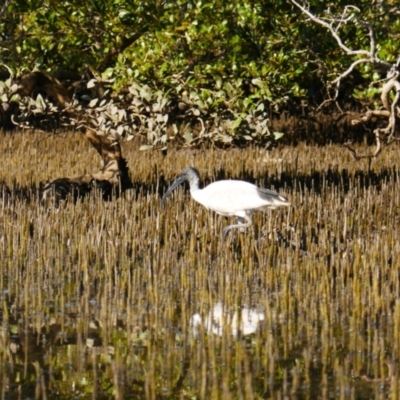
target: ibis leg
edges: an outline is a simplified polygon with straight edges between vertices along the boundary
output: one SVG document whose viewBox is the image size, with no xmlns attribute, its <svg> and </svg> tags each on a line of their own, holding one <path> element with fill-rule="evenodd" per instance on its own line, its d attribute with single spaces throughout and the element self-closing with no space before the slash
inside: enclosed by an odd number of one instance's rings
<svg viewBox="0 0 400 400">
<path fill-rule="evenodd" d="M 246 228 L 251 226 L 252 225 L 252 221 L 250 217 L 247 214 L 246 216 L 237 218 L 237 224 L 230 225 L 223 229 L 223 239 L 230 230 L 238 228 Z"/>
</svg>

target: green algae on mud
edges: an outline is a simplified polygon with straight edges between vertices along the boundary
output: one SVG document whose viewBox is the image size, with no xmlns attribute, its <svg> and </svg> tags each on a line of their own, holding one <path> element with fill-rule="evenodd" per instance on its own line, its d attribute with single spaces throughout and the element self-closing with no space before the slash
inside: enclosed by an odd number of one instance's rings
<svg viewBox="0 0 400 400">
<path fill-rule="evenodd" d="M 12 189 L 27 189 L 32 194 L 28 201 L 19 197 L 0 202 L 0 295 L 2 299 L 0 369 L 2 397 L 76 398 L 255 398 L 341 398 L 345 399 L 399 398 L 398 361 L 400 357 L 400 276 L 398 147 L 389 148 L 369 166 L 366 161 L 354 162 L 349 154 L 338 146 L 315 147 L 302 145 L 267 151 L 253 148 L 244 150 L 172 151 L 167 154 L 139 152 L 127 143 L 122 146 L 135 188 L 112 202 L 104 202 L 96 194 L 74 204 L 68 202 L 56 210 L 39 206 L 36 193 L 41 182 L 98 168 L 99 157 L 78 133 L 50 137 L 42 133 L 22 132 L 2 136 L 3 172 L 0 179 Z M 264 187 L 273 188 L 290 199 L 292 208 L 254 214 L 254 225 L 244 234 L 232 234 L 223 242 L 220 233 L 227 221 L 196 204 L 184 189 L 178 190 L 167 207 L 160 208 L 161 196 L 180 170 L 190 165 L 197 167 L 206 183 L 223 178 L 245 179 Z M 205 316 L 219 303 L 233 313 L 249 307 L 264 314 L 256 333 L 245 337 L 234 337 L 227 328 L 220 337 L 201 329 L 193 336 L 190 321 L 194 314 Z"/>
</svg>

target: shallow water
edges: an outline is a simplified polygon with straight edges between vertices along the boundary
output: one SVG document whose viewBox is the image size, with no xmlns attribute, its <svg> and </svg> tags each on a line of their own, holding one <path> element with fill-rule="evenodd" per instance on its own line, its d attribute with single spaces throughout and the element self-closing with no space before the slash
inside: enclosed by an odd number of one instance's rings
<svg viewBox="0 0 400 400">
<path fill-rule="evenodd" d="M 383 399 L 400 397 L 398 363 L 400 356 L 400 276 L 398 148 L 390 148 L 368 168 L 367 162 L 354 162 L 346 151 L 337 146 L 282 148 L 268 153 L 255 149 L 237 151 L 172 152 L 165 157 L 155 153 L 140 153 L 124 146 L 136 189 L 110 203 L 93 196 L 75 204 L 65 203 L 58 210 L 37 205 L 35 188 L 47 180 L 99 168 L 96 153 L 77 135 L 41 140 L 41 133 L 3 137 L 4 165 L 10 166 L 3 180 L 11 187 L 33 188 L 31 199 L 0 203 L 0 279 L 1 319 L 0 374 L 2 398 L 80 398 L 134 398 L 262 399 L 266 398 Z M 254 226 L 242 234 L 235 232 L 222 241 L 221 232 L 230 220 L 211 213 L 192 201 L 186 191 L 178 188 L 165 208 L 160 210 L 160 196 L 176 176 L 189 164 L 198 168 L 205 183 L 229 177 L 249 180 L 261 186 L 272 187 L 290 199 L 294 207 L 254 215 Z M 248 311 L 264 316 L 248 336 L 239 321 Z M 218 329 L 212 333 L 205 322 L 222 304 L 225 317 L 217 321 Z M 195 314 L 204 325 L 192 326 Z"/>
</svg>

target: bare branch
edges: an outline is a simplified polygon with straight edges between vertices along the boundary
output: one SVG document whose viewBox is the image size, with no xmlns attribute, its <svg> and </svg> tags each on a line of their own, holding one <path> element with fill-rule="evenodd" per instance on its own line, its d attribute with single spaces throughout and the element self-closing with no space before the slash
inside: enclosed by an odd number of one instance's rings
<svg viewBox="0 0 400 400">
<path fill-rule="evenodd" d="M 371 52 L 364 50 L 353 50 L 346 46 L 342 41 L 336 30 L 332 26 L 332 25 L 326 22 L 322 19 L 316 16 L 303 6 L 298 3 L 294 0 L 291 0 L 293 4 L 297 6 L 303 13 L 307 15 L 310 19 L 318 24 L 323 26 L 328 29 L 336 40 L 339 46 L 349 55 L 363 55 L 370 56 Z M 345 23 L 356 17 L 353 13 L 349 18 L 340 20 Z M 332 17 L 332 22 L 336 21 Z"/>
<path fill-rule="evenodd" d="M 364 56 L 364 57 L 353 62 L 349 68 L 332 81 L 332 84 L 336 86 L 334 89 L 334 94 L 327 102 L 336 101 L 342 79 L 346 77 L 352 73 L 356 66 L 365 63 L 384 65 L 388 68 L 392 68 L 392 64 L 391 64 L 379 59 L 376 54 L 376 44 L 375 37 L 372 25 L 366 22 L 359 20 L 354 12 L 355 11 L 359 12 L 359 9 L 350 5 L 345 7 L 340 19 L 333 16 L 333 15 L 328 19 L 329 23 L 311 13 L 305 6 L 301 5 L 295 0 L 290 1 L 295 5 L 313 21 L 329 30 L 337 42 L 340 48 L 344 50 L 347 55 L 356 56 Z M 354 50 L 345 45 L 340 37 L 338 32 L 341 27 L 352 20 L 367 28 L 370 39 L 370 50 Z M 336 22 L 337 26 L 333 27 Z"/>
<path fill-rule="evenodd" d="M 364 116 L 359 120 L 352 120 L 353 125 L 370 120 L 372 116 L 384 117 L 388 117 L 388 125 L 384 128 L 377 128 L 374 130 L 376 146 L 374 153 L 361 155 L 357 154 L 354 148 L 352 148 L 349 142 L 345 143 L 344 146 L 349 149 L 354 158 L 357 160 L 364 158 L 374 159 L 381 151 L 383 146 L 387 146 L 400 139 L 395 137 L 396 119 L 399 113 L 398 104 L 400 97 L 400 83 L 398 80 L 398 73 L 392 76 L 382 89 L 382 94 L 381 99 L 386 110 L 368 110 Z M 393 90 L 396 92 L 395 96 L 392 102 L 389 101 L 389 95 Z"/>
<path fill-rule="evenodd" d="M 332 84 L 336 84 L 337 85 L 337 89 L 336 90 L 338 91 L 340 85 L 341 79 L 342 79 L 349 75 L 354 69 L 357 65 L 370 62 L 370 60 L 365 58 L 361 58 L 363 59 L 359 59 L 352 63 L 350 67 L 338 77 L 334 80 L 333 79 Z"/>
<path fill-rule="evenodd" d="M 345 6 L 343 11 L 342 16 L 337 22 L 338 22 L 338 26 L 335 29 L 335 31 L 338 31 L 341 27 L 342 24 L 345 24 L 344 25 L 351 21 L 351 19 L 353 19 L 355 15 L 356 14 L 352 13 L 347 17 L 345 16 L 347 15 L 349 10 L 352 9 L 358 12 L 360 12 L 360 9 L 356 7 L 351 5 L 346 5 L 348 6 Z"/>
<path fill-rule="evenodd" d="M 355 61 L 349 67 L 331 82 L 334 92 L 332 96 L 328 89 L 329 98 L 322 103 L 319 109 L 327 103 L 333 102 L 337 105 L 337 101 L 340 85 L 342 80 L 353 72 L 358 65 L 366 63 L 384 66 L 388 69 L 386 80 L 388 81 L 383 85 L 382 90 L 381 99 L 384 109 L 374 110 L 369 110 L 359 119 L 352 121 L 352 125 L 363 123 L 368 121 L 373 117 L 383 117 L 388 119 L 387 127 L 381 128 L 376 128 L 374 131 L 376 145 L 373 152 L 361 155 L 352 147 L 350 142 L 343 144 L 357 161 L 366 157 L 370 162 L 381 152 L 383 148 L 400 139 L 395 137 L 396 125 L 397 118 L 400 118 L 400 109 L 399 105 L 400 97 L 400 84 L 399 80 L 400 55 L 394 65 L 380 59 L 376 53 L 376 41 L 373 27 L 370 23 L 360 20 L 357 16 L 355 12 L 361 12 L 358 8 L 350 5 L 345 7 L 340 17 L 332 15 L 329 9 L 327 10 L 328 18 L 322 18 L 317 16 L 310 12 L 308 6 L 299 4 L 296 0 L 290 0 L 297 7 L 314 22 L 328 29 L 337 42 L 339 47 L 348 55 L 353 56 L 363 56 Z M 369 50 L 360 49 L 354 50 L 344 44 L 338 32 L 342 27 L 350 22 L 358 24 L 367 29 L 370 40 L 370 46 Z M 395 94 L 393 99 L 389 98 L 391 93 Z"/>
<path fill-rule="evenodd" d="M 346 6 L 341 18 L 338 19 L 332 16 L 329 20 L 329 23 L 311 13 L 306 7 L 301 5 L 295 0 L 290 1 L 313 21 L 329 30 L 337 42 L 340 48 L 344 50 L 347 55 L 360 55 L 369 57 L 362 61 L 371 63 L 384 65 L 389 68 L 393 65 L 378 58 L 376 54 L 376 46 L 375 37 L 372 25 L 366 22 L 359 20 L 354 13 L 347 17 L 344 16 L 350 10 L 354 10 L 359 11 L 355 6 Z M 354 50 L 345 45 L 339 35 L 338 32 L 342 25 L 346 24 L 351 21 L 351 19 L 368 29 L 368 34 L 370 37 L 370 50 Z M 339 23 L 336 28 L 332 27 L 335 22 Z"/>
<path fill-rule="evenodd" d="M 340 112 L 342 112 L 341 108 L 340 107 L 337 103 L 336 101 L 338 97 L 339 93 L 340 85 L 342 79 L 347 76 L 353 71 L 356 66 L 365 62 L 369 62 L 369 59 L 362 58 L 353 62 L 349 68 L 339 76 L 330 83 L 333 85 L 335 85 L 334 92 L 333 96 L 328 99 L 324 100 L 322 104 L 319 106 L 317 110 L 321 109 L 326 105 L 332 102 L 336 102 L 335 103 Z M 331 95 L 328 92 L 329 96 Z"/>
</svg>

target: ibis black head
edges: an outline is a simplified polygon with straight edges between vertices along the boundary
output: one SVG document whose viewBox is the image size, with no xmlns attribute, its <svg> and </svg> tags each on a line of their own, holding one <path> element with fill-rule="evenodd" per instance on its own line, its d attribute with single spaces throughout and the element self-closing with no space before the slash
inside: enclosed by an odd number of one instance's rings
<svg viewBox="0 0 400 400">
<path fill-rule="evenodd" d="M 199 173 L 196 169 L 192 167 L 188 167 L 180 174 L 172 184 L 164 195 L 162 199 L 162 203 L 161 204 L 163 205 L 166 199 L 171 193 L 175 188 L 186 181 L 189 183 L 191 189 L 198 188 L 199 186 L 200 180 Z"/>
</svg>

